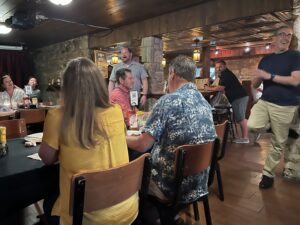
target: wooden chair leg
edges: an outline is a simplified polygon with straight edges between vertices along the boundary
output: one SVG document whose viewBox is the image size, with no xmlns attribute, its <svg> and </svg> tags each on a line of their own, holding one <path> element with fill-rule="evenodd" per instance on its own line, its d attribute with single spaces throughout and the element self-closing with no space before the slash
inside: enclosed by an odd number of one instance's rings
<svg viewBox="0 0 300 225">
<path fill-rule="evenodd" d="M 218 164 L 217 162 L 216 171 L 218 184 L 219 198 L 222 201 L 224 201 L 224 194 L 223 189 L 222 180 L 220 168 L 219 162 Z"/>
<path fill-rule="evenodd" d="M 196 221 L 199 221 L 200 218 L 199 213 L 197 201 L 193 202 L 194 216 Z"/>
<path fill-rule="evenodd" d="M 208 200 L 208 196 L 205 196 L 203 200 L 204 209 L 206 220 L 206 224 L 208 225 L 212 225 L 212 222 L 210 212 L 209 204 Z"/>
</svg>

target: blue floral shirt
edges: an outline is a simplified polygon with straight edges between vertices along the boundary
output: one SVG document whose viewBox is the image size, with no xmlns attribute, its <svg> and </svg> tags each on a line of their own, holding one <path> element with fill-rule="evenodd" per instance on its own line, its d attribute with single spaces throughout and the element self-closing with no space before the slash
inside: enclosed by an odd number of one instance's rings
<svg viewBox="0 0 300 225">
<path fill-rule="evenodd" d="M 208 142 L 214 140 L 216 136 L 211 109 L 209 104 L 198 90 L 196 86 L 192 83 L 187 83 L 178 89 L 173 93 L 161 97 L 153 108 L 152 112 L 147 121 L 143 131 L 148 133 L 154 137 L 155 141 L 151 153 L 153 167 L 152 168 L 152 179 L 168 199 L 174 198 L 174 176 L 175 150 L 179 145 L 188 144 L 196 144 Z M 184 179 L 183 183 L 181 197 L 180 202 L 190 202 L 202 196 L 208 192 L 207 188 L 208 170 L 196 175 Z"/>
</svg>

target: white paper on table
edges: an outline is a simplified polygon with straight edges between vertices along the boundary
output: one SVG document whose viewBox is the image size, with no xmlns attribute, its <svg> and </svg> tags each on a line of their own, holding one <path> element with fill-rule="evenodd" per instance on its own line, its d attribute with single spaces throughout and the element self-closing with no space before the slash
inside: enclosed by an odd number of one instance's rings
<svg viewBox="0 0 300 225">
<path fill-rule="evenodd" d="M 141 131 L 137 130 L 127 130 L 127 135 L 130 136 L 137 136 L 141 135 Z"/>
<path fill-rule="evenodd" d="M 26 156 L 29 158 L 41 161 L 41 159 L 38 154 L 39 153 L 35 153 L 31 155 Z"/>
<path fill-rule="evenodd" d="M 43 136 L 43 132 L 39 132 L 41 133 L 36 133 L 29 135 L 25 136 L 24 139 L 24 140 L 28 142 L 41 143 L 42 141 Z"/>
</svg>

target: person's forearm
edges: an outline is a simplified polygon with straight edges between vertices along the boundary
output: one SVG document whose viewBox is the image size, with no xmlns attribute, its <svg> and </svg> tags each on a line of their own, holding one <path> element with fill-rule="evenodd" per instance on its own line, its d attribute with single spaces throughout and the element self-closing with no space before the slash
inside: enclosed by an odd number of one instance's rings
<svg viewBox="0 0 300 225">
<path fill-rule="evenodd" d="M 147 78 L 143 80 L 142 79 L 143 90 L 143 94 L 146 95 L 148 94 L 148 82 Z"/>
<path fill-rule="evenodd" d="M 143 153 L 147 151 L 147 150 L 151 148 L 149 147 L 148 149 L 148 146 L 144 144 L 144 143 L 139 140 L 141 136 L 140 135 L 138 136 L 127 136 L 126 139 L 128 147 L 136 151 Z"/>
<path fill-rule="evenodd" d="M 224 91 L 225 88 L 222 86 L 209 86 L 211 87 L 207 87 L 206 90 L 215 91 Z"/>
<path fill-rule="evenodd" d="M 273 75 L 275 75 L 273 79 L 273 82 L 285 85 L 298 86 L 300 84 L 300 80 L 299 77 L 291 75 L 292 76 L 283 76 L 275 74 Z"/>
<path fill-rule="evenodd" d="M 146 133 L 142 133 L 141 135 L 137 136 L 126 136 L 126 139 L 128 147 L 132 149 L 143 153 L 144 152 L 148 151 L 153 145 L 155 140 L 154 139 L 150 134 Z"/>
<path fill-rule="evenodd" d="M 262 81 L 262 79 L 258 77 L 254 77 L 252 80 L 252 87 L 256 89 L 257 88 L 261 85 Z"/>
</svg>

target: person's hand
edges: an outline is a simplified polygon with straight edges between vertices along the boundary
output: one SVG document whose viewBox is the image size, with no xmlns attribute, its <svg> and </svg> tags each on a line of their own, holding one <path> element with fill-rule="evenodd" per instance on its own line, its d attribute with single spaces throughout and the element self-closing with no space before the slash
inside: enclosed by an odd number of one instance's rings
<svg viewBox="0 0 300 225">
<path fill-rule="evenodd" d="M 143 95 L 140 100 L 140 105 L 143 106 L 145 105 L 147 98 L 147 96 L 145 95 Z"/>
<path fill-rule="evenodd" d="M 265 80 L 270 80 L 271 78 L 271 74 L 263 70 L 257 69 L 254 74 L 255 77 Z"/>
</svg>

